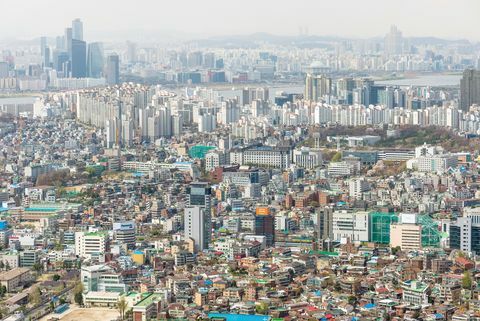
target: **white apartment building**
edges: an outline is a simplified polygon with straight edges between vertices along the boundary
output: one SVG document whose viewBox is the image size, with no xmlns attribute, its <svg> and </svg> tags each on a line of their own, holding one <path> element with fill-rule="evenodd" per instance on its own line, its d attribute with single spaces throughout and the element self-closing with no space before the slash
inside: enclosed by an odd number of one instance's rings
<svg viewBox="0 0 480 321">
<path fill-rule="evenodd" d="M 184 225 L 184 235 L 186 239 L 193 239 L 195 243 L 195 251 L 201 251 L 208 248 L 208 233 L 210 233 L 209 226 L 209 222 L 205 208 L 198 206 L 190 206 L 185 208 Z"/>
<path fill-rule="evenodd" d="M 108 250 L 108 246 L 109 238 L 107 233 L 97 232 L 75 232 L 75 253 L 79 256 L 85 258 L 91 258 L 92 255 L 105 254 Z"/>
<path fill-rule="evenodd" d="M 354 178 L 356 179 L 351 179 L 349 182 L 349 196 L 353 198 L 360 199 L 361 199 L 362 196 L 364 192 L 366 192 L 370 190 L 370 185 L 366 179 L 364 178 Z"/>
<path fill-rule="evenodd" d="M 302 168 L 311 169 L 321 165 L 323 160 L 322 153 L 319 149 L 311 149 L 307 147 L 302 147 L 299 149 L 295 149 L 293 152 L 293 163 Z"/>
<path fill-rule="evenodd" d="M 349 162 L 345 161 L 340 161 L 342 162 L 331 162 L 328 166 L 328 175 L 332 177 L 348 176 L 353 175 L 359 171 L 360 169 L 360 162 L 356 163 Z"/>
<path fill-rule="evenodd" d="M 455 155 L 436 155 L 432 156 L 421 157 L 417 158 L 417 170 L 421 172 L 440 173 L 445 173 L 450 168 L 456 168 L 458 160 Z"/>
<path fill-rule="evenodd" d="M 206 171 L 210 171 L 214 169 L 219 166 L 227 164 L 227 155 L 225 152 L 221 151 L 210 151 L 212 152 L 208 152 L 205 156 L 205 169 Z"/>
<path fill-rule="evenodd" d="M 345 210 L 335 211 L 333 214 L 333 239 L 339 241 L 350 239 L 350 241 L 369 241 L 369 212 L 364 211 L 358 212 L 349 212 Z"/>
<path fill-rule="evenodd" d="M 235 163 L 241 165 L 251 165 L 265 167 L 273 167 L 283 169 L 287 169 L 290 165 L 290 148 L 284 148 L 265 146 L 254 146 L 238 150 L 232 151 L 230 154 L 230 161 L 233 165 Z"/>
</svg>

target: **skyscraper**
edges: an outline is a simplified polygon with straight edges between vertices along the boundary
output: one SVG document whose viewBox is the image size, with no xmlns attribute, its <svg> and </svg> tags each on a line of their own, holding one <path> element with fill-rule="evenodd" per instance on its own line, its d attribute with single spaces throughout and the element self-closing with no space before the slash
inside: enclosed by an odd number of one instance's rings
<svg viewBox="0 0 480 321">
<path fill-rule="evenodd" d="M 51 63 L 50 58 L 50 47 L 46 46 L 44 49 L 43 58 L 43 68 L 50 67 Z"/>
<path fill-rule="evenodd" d="M 212 224 L 211 215 L 211 189 L 208 183 L 200 182 L 193 182 L 187 189 L 187 206 L 185 210 L 185 237 L 194 239 L 196 249 L 200 250 L 207 249 L 211 239 Z"/>
<path fill-rule="evenodd" d="M 86 63 L 86 43 L 80 40 L 72 39 L 72 48 L 71 61 L 72 65 L 71 72 L 71 76 L 74 78 L 82 78 L 86 77 L 86 70 L 87 72 Z"/>
<path fill-rule="evenodd" d="M 70 71 L 69 56 L 67 52 L 60 51 L 56 50 L 53 54 L 53 68 L 58 72 L 62 72 L 64 76 L 68 75 Z"/>
<path fill-rule="evenodd" d="M 64 36 L 57 36 L 55 40 L 56 44 L 56 49 L 59 50 L 63 50 L 65 49 L 64 44 L 65 46 Z"/>
<path fill-rule="evenodd" d="M 45 51 L 46 46 L 47 48 L 47 37 L 44 37 L 44 36 L 40 38 L 40 42 L 41 56 L 44 57 Z"/>
<path fill-rule="evenodd" d="M 114 85 L 119 83 L 119 56 L 116 54 L 112 54 L 107 57 L 106 73 L 105 71 L 106 76 L 106 80 L 108 85 Z"/>
<path fill-rule="evenodd" d="M 333 211 L 330 207 L 326 206 L 317 210 L 317 234 L 318 240 L 322 241 L 328 239 L 332 239 L 333 237 Z"/>
<path fill-rule="evenodd" d="M 64 42 L 64 48 L 68 53 L 71 58 L 72 52 L 72 28 L 67 28 L 65 29 Z"/>
<path fill-rule="evenodd" d="M 72 21 L 72 39 L 81 40 L 83 41 L 83 22 L 79 19 L 78 18 Z"/>
<path fill-rule="evenodd" d="M 323 97 L 331 94 L 332 86 L 332 79 L 324 75 L 317 75 L 307 74 L 305 81 L 305 100 L 319 101 Z"/>
<path fill-rule="evenodd" d="M 209 239 L 207 236 L 209 233 L 207 222 L 207 214 L 205 208 L 197 206 L 191 207 L 185 207 L 184 226 L 184 234 L 186 239 L 190 238 L 195 242 L 194 247 L 196 252 L 201 251 L 204 249 L 208 249 Z"/>
<path fill-rule="evenodd" d="M 0 78 L 7 78 L 9 75 L 9 66 L 7 62 L 1 61 L 0 62 Z"/>
<path fill-rule="evenodd" d="M 460 82 L 460 108 L 464 111 L 468 111 L 472 104 L 480 104 L 480 70 L 467 69 L 463 71 L 463 76 Z"/>
<path fill-rule="evenodd" d="M 275 219 L 273 215 L 268 211 L 264 212 L 262 208 L 257 208 L 255 218 L 255 235 L 265 236 L 267 246 L 273 245 L 274 241 L 275 223 Z"/>
<path fill-rule="evenodd" d="M 136 54 L 137 47 L 136 43 L 135 43 L 128 41 L 127 42 L 127 56 L 126 54 L 127 62 L 129 63 L 133 63 L 137 61 L 137 52 Z"/>
<path fill-rule="evenodd" d="M 403 41 L 402 32 L 398 30 L 396 26 L 392 25 L 390 29 L 390 32 L 386 35 L 385 40 L 385 54 L 390 55 L 398 55 L 402 53 L 403 49 Z"/>
<path fill-rule="evenodd" d="M 98 42 L 88 44 L 87 67 L 87 76 L 93 78 L 99 78 L 102 76 L 104 65 L 104 61 L 103 44 Z"/>
</svg>

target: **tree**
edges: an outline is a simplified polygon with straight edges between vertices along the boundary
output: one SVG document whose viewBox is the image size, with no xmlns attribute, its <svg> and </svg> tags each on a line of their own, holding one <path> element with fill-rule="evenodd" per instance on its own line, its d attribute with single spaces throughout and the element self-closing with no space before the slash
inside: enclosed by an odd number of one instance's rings
<svg viewBox="0 0 480 321">
<path fill-rule="evenodd" d="M 77 282 L 73 291 L 74 295 L 74 302 L 81 306 L 82 304 L 83 306 L 83 289 L 84 291 L 83 283 L 81 282 Z"/>
<path fill-rule="evenodd" d="M 40 288 L 37 286 L 35 286 L 32 290 L 29 295 L 29 302 L 35 306 L 39 305 L 41 302 L 42 295 L 41 294 Z"/>
<path fill-rule="evenodd" d="M 75 293 L 74 298 L 75 303 L 79 305 L 80 306 L 84 305 L 83 304 L 83 295 L 80 291 L 79 293 Z"/>
<path fill-rule="evenodd" d="M 61 276 L 57 274 L 54 274 L 52 278 L 52 280 L 56 282 L 56 281 L 60 280 Z"/>
<path fill-rule="evenodd" d="M 7 290 L 6 286 L 0 286 L 0 297 L 4 297 L 7 291 Z"/>
<path fill-rule="evenodd" d="M 412 316 L 414 319 L 418 319 L 420 316 L 420 312 L 419 310 L 415 310 L 415 311 Z"/>
<path fill-rule="evenodd" d="M 124 320 L 125 318 L 125 311 L 127 307 L 127 303 L 126 302 L 125 297 L 123 297 L 118 301 L 117 306 L 117 307 L 119 311 L 121 318 L 121 320 Z"/>
<path fill-rule="evenodd" d="M 35 263 L 32 267 L 34 271 L 39 272 L 41 271 L 42 267 L 43 266 L 39 263 Z"/>
<path fill-rule="evenodd" d="M 472 279 L 471 275 L 469 271 L 465 271 L 462 280 L 462 287 L 465 289 L 469 289 L 469 291 L 472 287 Z"/>
<path fill-rule="evenodd" d="M 128 309 L 130 310 L 127 310 L 125 314 L 125 318 L 128 320 L 133 320 L 133 313 L 132 309 Z"/>
<path fill-rule="evenodd" d="M 393 255 L 397 255 L 397 253 L 401 250 L 400 246 L 395 247 L 391 248 L 391 251 Z"/>
<path fill-rule="evenodd" d="M 269 307 L 267 303 L 265 302 L 261 302 L 260 304 L 256 305 L 256 312 L 259 314 L 267 314 L 268 312 Z"/>
<path fill-rule="evenodd" d="M 342 289 L 340 284 L 341 283 L 337 281 L 334 286 L 335 291 L 340 292 Z"/>
<path fill-rule="evenodd" d="M 338 162 L 340 161 L 342 157 L 342 153 L 340 152 L 336 152 L 334 156 L 332 157 L 331 162 Z"/>
<path fill-rule="evenodd" d="M 1 305 L 3 306 L 0 306 L 0 318 L 3 318 L 9 314 L 9 309 L 5 306 Z"/>
</svg>

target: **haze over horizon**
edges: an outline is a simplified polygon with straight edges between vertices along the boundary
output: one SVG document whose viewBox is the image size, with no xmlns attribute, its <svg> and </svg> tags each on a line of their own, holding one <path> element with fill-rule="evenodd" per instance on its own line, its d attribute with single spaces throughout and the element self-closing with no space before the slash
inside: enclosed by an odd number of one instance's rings
<svg viewBox="0 0 480 321">
<path fill-rule="evenodd" d="M 467 39 L 475 42 L 480 40 L 480 20 L 475 16 L 480 10 L 480 2 L 475 0 L 459 0 L 454 2 L 446 0 L 437 0 L 407 1 L 400 4 L 378 0 L 353 1 L 343 0 L 328 3 L 299 0 L 295 2 L 295 6 L 281 5 L 271 0 L 261 1 L 246 0 L 232 5 L 219 0 L 209 0 L 201 1 L 187 0 L 165 3 L 154 3 L 150 0 L 137 0 L 133 6 L 113 0 L 70 2 L 66 6 L 63 0 L 47 0 L 43 1 L 23 0 L 12 6 L 5 7 L 0 25 L 2 32 L 0 38 L 21 39 L 30 39 L 45 35 L 51 37 L 62 34 L 66 25 L 74 18 L 82 18 L 85 28 L 85 39 L 90 40 L 101 40 L 120 35 L 127 37 L 142 31 L 149 33 L 171 34 L 172 38 L 187 38 L 247 34 L 262 32 L 279 35 L 298 35 L 301 31 L 310 35 L 323 35 L 353 38 L 365 38 L 382 37 L 387 33 L 390 25 L 395 24 L 405 37 L 435 37 L 447 39 Z M 377 12 L 382 12 L 382 16 L 375 16 Z"/>
</svg>

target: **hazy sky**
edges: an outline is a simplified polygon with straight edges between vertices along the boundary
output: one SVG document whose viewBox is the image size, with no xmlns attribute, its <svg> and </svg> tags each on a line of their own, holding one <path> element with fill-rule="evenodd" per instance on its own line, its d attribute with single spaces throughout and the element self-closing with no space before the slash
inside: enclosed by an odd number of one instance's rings
<svg viewBox="0 0 480 321">
<path fill-rule="evenodd" d="M 77 0 L 0 0 L 0 38 L 34 38 L 43 35 L 54 36 L 62 33 L 64 28 L 76 17 L 83 19 L 85 38 L 91 40 L 111 32 L 118 36 L 121 32 L 131 30 L 141 30 L 192 33 L 199 36 L 234 34 L 246 34 L 256 32 L 265 32 L 287 35 L 297 35 L 300 27 L 308 27 L 309 34 L 357 37 L 370 37 L 383 36 L 391 24 L 396 24 L 405 36 L 434 36 L 452 39 L 464 38 L 480 42 L 480 0 L 272 0 Z"/>
</svg>

